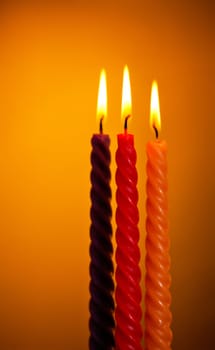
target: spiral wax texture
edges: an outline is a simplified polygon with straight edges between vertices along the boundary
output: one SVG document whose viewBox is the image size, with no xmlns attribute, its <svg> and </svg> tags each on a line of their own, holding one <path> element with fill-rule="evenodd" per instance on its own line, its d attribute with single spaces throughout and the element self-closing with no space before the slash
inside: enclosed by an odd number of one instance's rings
<svg viewBox="0 0 215 350">
<path fill-rule="evenodd" d="M 147 193 L 146 211 L 147 209 L 146 229 L 147 233 L 146 238 L 146 272 L 145 285 L 146 289 L 145 302 L 145 350 L 171 350 L 172 332 L 170 327 L 172 318 L 170 309 L 171 299 L 171 295 L 169 290 L 171 281 L 170 271 L 170 265 L 168 225 L 167 175 L 167 147 L 165 141 L 156 141 L 147 143 L 147 183 L 146 187 Z"/>
<path fill-rule="evenodd" d="M 116 350 L 138 350 L 142 349 L 141 344 L 142 335 L 141 322 L 142 313 L 140 304 L 141 302 L 141 291 L 140 284 L 141 274 L 139 266 L 140 256 L 140 251 L 138 246 L 139 236 L 139 231 L 138 227 L 139 215 L 137 205 L 138 200 L 137 183 L 136 158 L 136 152 L 134 148 L 134 144 L 133 135 L 127 134 L 122 134 L 118 136 L 118 148 L 116 154 L 116 161 L 117 165 L 116 178 L 117 187 L 116 198 L 117 202 L 116 219 L 117 226 L 116 235 L 117 248 L 116 249 L 116 290 L 115 294 L 116 300 L 116 309 L 115 313 L 116 325 L 115 339 L 116 343 Z"/>
<path fill-rule="evenodd" d="M 111 222 L 112 212 L 110 203 L 111 197 L 110 178 L 111 180 L 110 165 L 111 158 L 109 149 L 110 140 L 108 135 L 98 134 L 93 136 L 91 141 L 92 145 L 91 160 L 92 167 L 91 174 L 91 200 L 92 204 L 90 213 L 91 217 L 90 238 L 91 238 L 90 251 L 90 301 L 89 305 L 90 313 L 89 327 L 90 331 L 89 344 L 89 350 L 112 350 L 114 347 L 114 329 L 115 325 L 114 318 L 114 303 L 113 294 L 114 290 L 113 273 L 114 271 L 112 259 L 113 251 L 112 240 L 112 229 Z"/>
</svg>

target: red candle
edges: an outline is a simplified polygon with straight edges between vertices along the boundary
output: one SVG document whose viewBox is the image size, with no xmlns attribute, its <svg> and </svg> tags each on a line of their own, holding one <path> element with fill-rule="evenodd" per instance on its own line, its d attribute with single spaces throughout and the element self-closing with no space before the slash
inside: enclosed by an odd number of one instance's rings
<svg viewBox="0 0 215 350">
<path fill-rule="evenodd" d="M 113 253 L 112 238 L 112 230 L 111 221 L 112 213 L 110 201 L 111 197 L 110 178 L 111 180 L 110 165 L 110 139 L 108 135 L 103 134 L 102 122 L 106 114 L 106 83 L 105 72 L 102 70 L 101 75 L 98 100 L 98 116 L 100 124 L 100 133 L 93 135 L 91 142 L 92 143 L 91 162 L 92 166 L 91 175 L 91 198 L 92 204 L 90 212 L 91 218 L 90 236 L 91 240 L 90 247 L 90 301 L 89 305 L 90 313 L 89 327 L 90 331 L 89 344 L 89 350 L 96 350 L 100 349 L 107 350 L 112 350 L 114 347 L 114 303 L 113 294 L 114 290 L 113 273 L 113 264 L 112 257 Z"/>
<path fill-rule="evenodd" d="M 117 202 L 116 219 L 117 226 L 116 237 L 117 246 L 116 251 L 116 290 L 115 294 L 116 300 L 116 309 L 115 314 L 116 324 L 115 341 L 117 350 L 138 350 L 142 349 L 141 344 L 142 335 L 141 322 L 142 313 L 140 304 L 141 302 L 141 291 L 140 284 L 141 274 L 139 266 L 140 256 L 140 251 L 138 246 L 139 236 L 138 224 L 139 216 L 137 205 L 138 200 L 137 183 L 136 156 L 136 152 L 134 146 L 134 139 L 133 135 L 127 133 L 127 123 L 131 113 L 131 100 L 129 76 L 128 68 L 125 67 L 124 72 L 122 102 L 122 116 L 124 120 L 124 134 L 118 135 L 118 148 L 116 154 L 116 161 L 117 165 L 116 178 L 117 187 L 116 198 Z"/>
<path fill-rule="evenodd" d="M 170 327 L 172 317 L 170 309 L 171 295 L 169 290 L 171 281 L 170 270 L 170 261 L 169 248 L 170 242 L 168 232 L 168 223 L 167 176 L 167 146 L 165 141 L 159 140 L 158 133 L 160 126 L 160 111 L 159 104 L 157 83 L 153 81 L 151 99 L 151 111 L 150 118 L 152 127 L 155 131 L 156 136 L 156 140 L 147 144 L 147 183 L 146 187 L 147 193 L 146 212 L 147 210 L 146 229 L 147 233 L 146 238 L 146 269 L 145 286 L 146 290 L 145 301 L 145 350 L 171 350 L 172 332 Z"/>
</svg>

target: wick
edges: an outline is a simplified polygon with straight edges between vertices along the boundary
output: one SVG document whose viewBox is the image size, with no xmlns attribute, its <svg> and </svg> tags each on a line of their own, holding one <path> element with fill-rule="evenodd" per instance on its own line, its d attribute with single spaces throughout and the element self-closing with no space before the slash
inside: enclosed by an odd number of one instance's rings
<svg viewBox="0 0 215 350">
<path fill-rule="evenodd" d="M 155 132 L 155 133 L 156 138 L 157 140 L 159 135 L 158 130 L 154 124 L 153 127 L 153 128 Z"/>
<path fill-rule="evenodd" d="M 125 119 L 124 126 L 124 132 L 127 133 L 128 124 L 128 120 L 131 116 L 132 115 L 127 115 Z"/>
<path fill-rule="evenodd" d="M 100 120 L 99 126 L 99 130 L 100 134 L 103 134 L 103 122 L 104 116 L 102 116 Z"/>
</svg>

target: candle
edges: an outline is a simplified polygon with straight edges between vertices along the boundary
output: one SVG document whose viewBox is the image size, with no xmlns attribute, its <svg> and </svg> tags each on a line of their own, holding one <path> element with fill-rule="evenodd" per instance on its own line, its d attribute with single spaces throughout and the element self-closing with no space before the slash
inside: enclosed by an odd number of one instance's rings
<svg viewBox="0 0 215 350">
<path fill-rule="evenodd" d="M 137 350 L 142 349 L 141 344 L 142 335 L 141 322 L 142 313 L 140 305 L 141 301 L 141 291 L 140 284 L 141 274 L 139 266 L 140 256 L 140 251 L 138 246 L 139 236 L 138 224 L 139 216 L 137 205 L 138 200 L 137 183 L 136 156 L 136 152 L 134 146 L 134 139 L 133 135 L 127 133 L 127 128 L 128 120 L 131 115 L 131 99 L 129 75 L 127 65 L 124 70 L 122 101 L 122 117 L 124 121 L 124 134 L 118 134 L 118 148 L 116 154 L 117 171 L 116 172 L 116 182 L 117 186 L 116 199 L 117 203 L 116 218 L 117 227 L 116 234 L 116 240 L 117 244 L 116 253 L 116 290 L 115 294 L 116 300 L 116 310 L 115 312 L 116 326 L 115 338 L 117 350 Z"/>
<path fill-rule="evenodd" d="M 112 212 L 110 203 L 111 197 L 110 178 L 111 180 L 110 163 L 110 139 L 108 135 L 103 134 L 103 121 L 106 116 L 107 112 L 106 75 L 104 70 L 101 71 L 100 82 L 99 89 L 97 114 L 99 121 L 100 134 L 94 134 L 91 140 L 92 147 L 91 158 L 92 169 L 91 172 L 91 199 L 92 203 L 90 213 L 91 219 L 90 236 L 91 240 L 90 249 L 90 301 L 89 305 L 90 313 L 89 327 L 90 331 L 89 344 L 89 350 L 96 350 L 101 349 L 106 350 L 110 350 L 114 348 L 114 337 L 113 333 L 115 324 L 114 319 L 114 302 L 113 295 L 114 289 L 112 253 L 113 255 L 112 236 L 112 229 L 111 222 Z"/>
<path fill-rule="evenodd" d="M 147 210 L 146 229 L 147 233 L 146 238 L 146 269 L 145 286 L 146 290 L 145 301 L 145 350 L 171 350 L 172 332 L 170 327 L 172 318 L 170 309 L 171 295 L 169 290 L 171 281 L 170 270 L 169 240 L 168 229 L 168 212 L 167 189 L 167 145 L 165 141 L 159 140 L 160 118 L 160 112 L 157 83 L 153 82 L 152 86 L 151 101 L 150 123 L 155 132 L 156 140 L 147 144 L 147 183 L 146 187 L 147 193 L 146 212 Z"/>
</svg>

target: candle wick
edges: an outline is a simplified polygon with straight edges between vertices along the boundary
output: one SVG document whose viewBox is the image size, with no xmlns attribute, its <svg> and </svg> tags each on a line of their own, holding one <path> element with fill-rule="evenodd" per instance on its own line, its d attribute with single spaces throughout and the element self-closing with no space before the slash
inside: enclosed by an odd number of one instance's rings
<svg viewBox="0 0 215 350">
<path fill-rule="evenodd" d="M 124 130 L 126 134 L 127 132 L 128 124 L 128 120 L 131 116 L 132 115 L 127 115 L 125 119 L 124 126 Z"/>
<path fill-rule="evenodd" d="M 104 116 L 102 116 L 100 120 L 99 126 L 99 130 L 100 134 L 103 134 L 103 122 Z"/>
<path fill-rule="evenodd" d="M 155 133 L 156 138 L 157 140 L 159 135 L 158 130 L 154 124 L 153 127 L 153 128 L 155 132 Z"/>
</svg>

